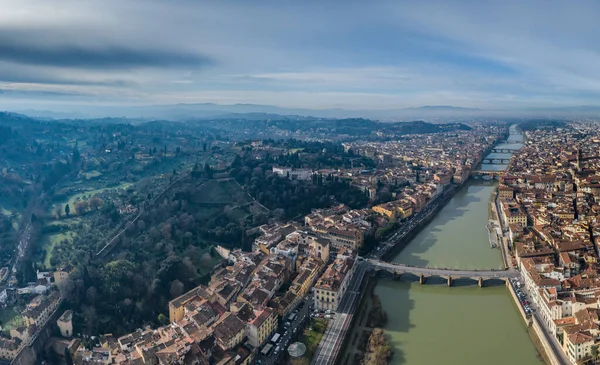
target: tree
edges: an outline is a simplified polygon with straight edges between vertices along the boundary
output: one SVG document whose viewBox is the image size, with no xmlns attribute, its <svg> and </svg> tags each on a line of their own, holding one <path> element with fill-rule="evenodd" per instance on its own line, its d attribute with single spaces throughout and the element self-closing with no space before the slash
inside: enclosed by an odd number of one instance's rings
<svg viewBox="0 0 600 365">
<path fill-rule="evenodd" d="M 92 197 L 89 201 L 89 205 L 91 209 L 97 210 L 103 205 L 103 201 L 101 198 L 97 197 Z"/>
<path fill-rule="evenodd" d="M 64 210 L 67 217 L 69 217 L 70 211 L 70 207 L 68 203 L 65 206 Z"/>
<path fill-rule="evenodd" d="M 78 163 L 79 162 L 81 158 L 80 159 L 80 155 L 76 142 L 76 144 L 73 150 L 72 158 L 72 162 L 74 165 Z"/>
<path fill-rule="evenodd" d="M 176 279 L 177 280 L 173 280 L 170 287 L 170 293 L 173 298 L 180 296 L 182 293 L 183 295 L 184 285 L 180 281 Z"/>
<path fill-rule="evenodd" d="M 66 365 L 72 365 L 74 364 L 73 359 L 71 353 L 67 347 L 65 347 L 64 354 Z"/>
<path fill-rule="evenodd" d="M 51 364 L 59 364 L 61 363 L 59 355 L 56 352 L 53 346 L 51 346 L 49 347 L 48 356 Z"/>
<path fill-rule="evenodd" d="M 93 286 L 92 286 L 88 288 L 86 292 L 86 298 L 88 303 L 93 305 L 95 304 L 98 297 L 98 293 L 96 288 Z"/>
<path fill-rule="evenodd" d="M 88 207 L 88 202 L 84 200 L 79 202 L 75 205 L 75 209 L 78 215 L 80 215 L 84 214 Z"/>
<path fill-rule="evenodd" d="M 164 326 L 165 325 L 169 323 L 169 320 L 164 314 L 160 313 L 157 318 L 159 323 Z"/>
<path fill-rule="evenodd" d="M 597 345 L 592 345 L 591 348 L 591 354 L 594 360 L 598 359 L 599 355 L 600 355 L 599 346 Z"/>
<path fill-rule="evenodd" d="M 211 168 L 209 164 L 205 162 L 204 171 L 207 178 L 211 178 L 213 177 L 213 173 Z"/>
</svg>

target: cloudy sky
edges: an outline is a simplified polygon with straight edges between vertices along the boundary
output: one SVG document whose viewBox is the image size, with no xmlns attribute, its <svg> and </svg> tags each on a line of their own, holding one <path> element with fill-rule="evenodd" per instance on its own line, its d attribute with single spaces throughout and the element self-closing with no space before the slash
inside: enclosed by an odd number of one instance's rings
<svg viewBox="0 0 600 365">
<path fill-rule="evenodd" d="M 569 2 L 548 0 L 456 1 L 275 1 L 196 1 L 112 0 L 94 1 L 0 0 L 0 106 L 61 104 L 130 105 L 213 102 L 223 104 L 250 103 L 312 108 L 385 109 L 432 105 L 449 105 L 484 108 L 517 108 L 572 105 L 600 105 L 600 1 Z"/>
</svg>

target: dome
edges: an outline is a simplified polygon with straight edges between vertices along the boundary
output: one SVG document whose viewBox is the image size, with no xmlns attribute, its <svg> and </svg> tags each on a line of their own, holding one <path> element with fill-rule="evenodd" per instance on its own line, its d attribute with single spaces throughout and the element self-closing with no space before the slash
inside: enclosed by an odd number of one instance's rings
<svg viewBox="0 0 600 365">
<path fill-rule="evenodd" d="M 295 342 L 288 347 L 288 352 L 291 357 L 296 358 L 302 357 L 305 353 L 306 351 L 306 347 L 303 343 L 299 342 Z"/>
</svg>

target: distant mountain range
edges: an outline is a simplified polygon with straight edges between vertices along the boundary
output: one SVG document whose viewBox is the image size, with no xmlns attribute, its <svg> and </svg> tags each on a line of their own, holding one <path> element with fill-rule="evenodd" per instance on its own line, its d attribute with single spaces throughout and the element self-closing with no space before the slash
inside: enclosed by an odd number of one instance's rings
<svg viewBox="0 0 600 365">
<path fill-rule="evenodd" d="M 209 103 L 190 104 L 159 105 L 139 106 L 90 106 L 72 105 L 52 106 L 44 110 L 34 109 L 18 109 L 8 110 L 36 117 L 60 119 L 76 119 L 118 117 L 150 119 L 179 120 L 223 118 L 257 119 L 276 118 L 280 116 L 297 117 L 338 118 L 352 118 L 359 117 L 385 121 L 405 121 L 412 120 L 441 121 L 450 121 L 486 118 L 588 118 L 600 116 L 600 106 L 578 106 L 522 109 L 516 110 L 491 110 L 450 106 L 425 106 L 386 110 L 305 109 L 289 108 L 268 105 L 242 104 L 225 105 Z"/>
</svg>

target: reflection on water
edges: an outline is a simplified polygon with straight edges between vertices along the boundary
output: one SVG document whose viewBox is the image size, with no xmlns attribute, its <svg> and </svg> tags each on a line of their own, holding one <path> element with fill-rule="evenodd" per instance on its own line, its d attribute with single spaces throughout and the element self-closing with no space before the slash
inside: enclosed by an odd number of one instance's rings
<svg viewBox="0 0 600 365">
<path fill-rule="evenodd" d="M 525 326 L 504 286 L 478 288 L 477 286 L 453 287 L 403 282 L 399 281 L 381 280 L 376 289 L 388 318 L 386 330 L 395 353 L 390 363 L 392 365 L 448 364 L 473 365 L 487 364 L 492 365 L 516 364 L 521 365 L 539 365 L 543 364 L 528 337 Z"/>
<path fill-rule="evenodd" d="M 491 193 L 495 190 L 495 185 L 483 185 L 476 182 L 469 182 L 460 189 L 451 200 L 436 216 L 392 261 L 417 266 L 479 269 L 502 268 L 500 250 L 490 248 L 486 226 L 488 219 L 488 204 Z"/>
<path fill-rule="evenodd" d="M 384 279 L 378 283 L 376 290 L 388 315 L 387 332 L 394 350 L 391 365 L 451 364 L 464 365 L 488 364 L 493 365 L 517 364 L 522 365 L 538 365 L 543 364 L 529 338 L 525 326 L 505 286 L 486 287 L 468 286 L 453 286 L 411 283 Z M 393 261 L 412 265 L 453 268 L 485 269 L 502 267 L 500 250 L 490 248 L 486 227 L 488 216 L 488 203 L 494 186 L 468 182 L 419 234 L 395 257 Z M 511 141 L 519 141 L 519 136 L 511 136 Z M 489 165 L 498 167 L 502 171 L 507 165 Z"/>
</svg>

